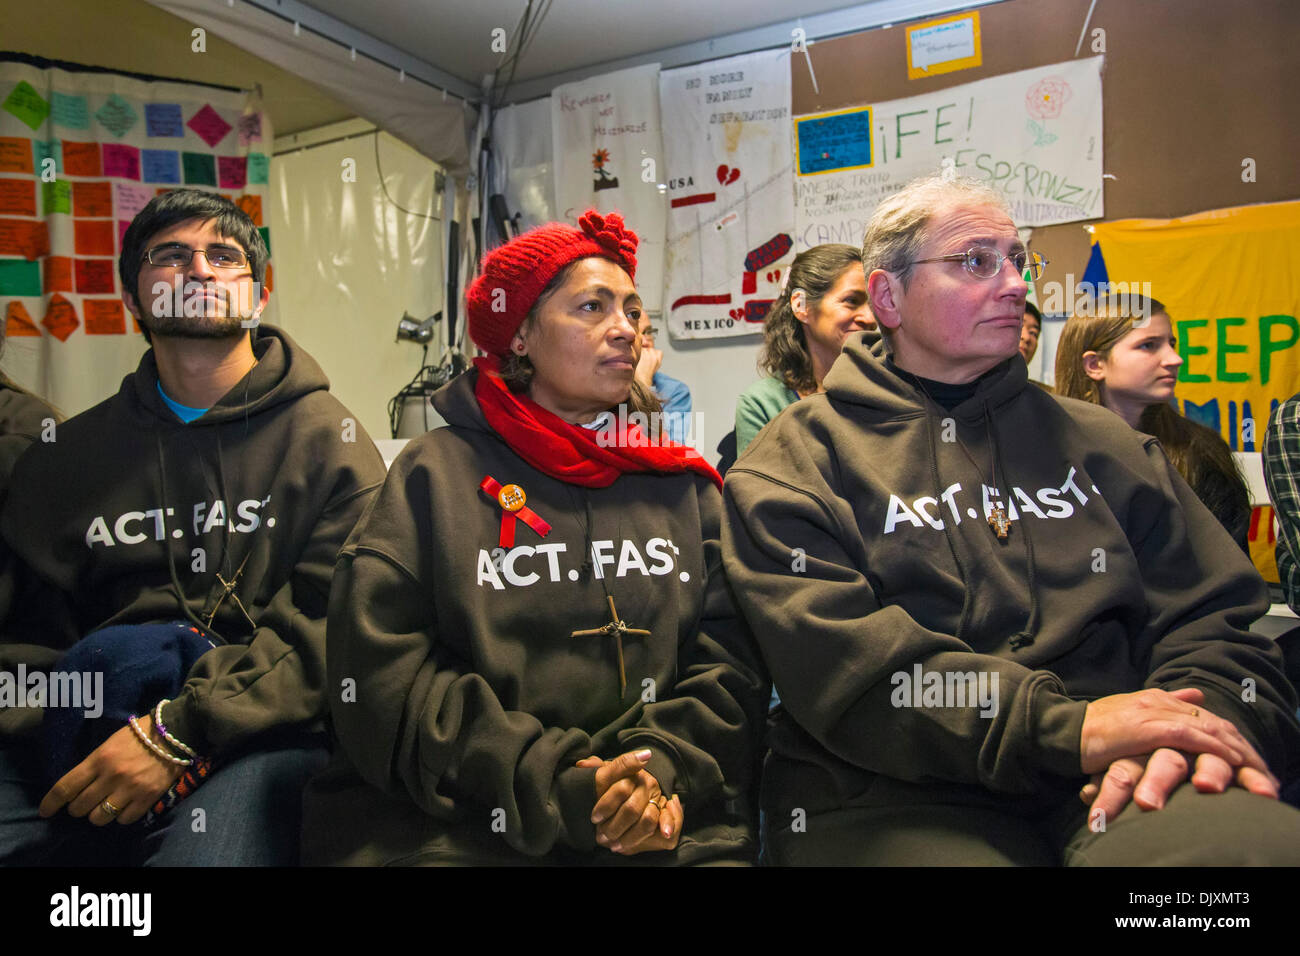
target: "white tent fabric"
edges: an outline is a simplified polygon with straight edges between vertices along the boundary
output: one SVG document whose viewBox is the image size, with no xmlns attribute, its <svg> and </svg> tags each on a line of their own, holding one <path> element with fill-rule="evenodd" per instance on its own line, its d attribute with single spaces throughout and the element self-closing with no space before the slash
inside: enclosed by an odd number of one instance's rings
<svg viewBox="0 0 1300 956">
<path fill-rule="evenodd" d="M 249 52 L 315 84 L 363 117 L 439 164 L 450 176 L 463 181 L 471 169 L 468 132 L 477 120 L 477 110 L 452 94 L 446 97 L 424 83 L 411 80 L 402 83 L 392 70 L 359 55 L 354 62 L 336 43 L 304 30 L 296 37 L 290 24 L 274 15 L 240 4 L 232 7 L 205 0 L 148 0 L 151 4 L 195 24 Z"/>
</svg>

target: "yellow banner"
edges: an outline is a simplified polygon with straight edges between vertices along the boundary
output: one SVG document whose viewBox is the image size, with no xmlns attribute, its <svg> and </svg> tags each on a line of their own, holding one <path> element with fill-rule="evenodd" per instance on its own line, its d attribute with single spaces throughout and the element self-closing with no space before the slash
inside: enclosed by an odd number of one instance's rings
<svg viewBox="0 0 1300 956">
<path fill-rule="evenodd" d="M 1259 451 L 1272 408 L 1300 390 L 1300 201 L 1215 210 L 1172 220 L 1125 220 L 1096 225 L 1095 232 L 1110 284 L 1127 283 L 1126 291 L 1143 291 L 1143 283 L 1149 283 L 1149 294 L 1166 306 L 1184 363 L 1180 369 L 1176 395 L 1179 409 L 1190 418 L 1217 429 L 1234 451 Z M 1272 508 L 1256 509 L 1250 535 L 1252 556 L 1267 580 L 1278 581 L 1273 553 Z"/>
<path fill-rule="evenodd" d="M 1259 451 L 1271 408 L 1300 390 L 1300 201 L 1216 210 L 1171 220 L 1125 220 L 1095 225 L 1095 233 L 1111 284 L 1126 282 L 1130 292 L 1149 282 L 1151 295 L 1166 305 L 1184 362 L 1180 369 L 1176 396 L 1183 414 L 1219 430 L 1234 451 Z"/>
</svg>

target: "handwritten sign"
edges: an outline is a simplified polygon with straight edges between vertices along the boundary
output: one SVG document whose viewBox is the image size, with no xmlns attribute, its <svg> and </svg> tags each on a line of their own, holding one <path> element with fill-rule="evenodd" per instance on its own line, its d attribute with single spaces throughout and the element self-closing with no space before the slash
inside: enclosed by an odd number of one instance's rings
<svg viewBox="0 0 1300 956">
<path fill-rule="evenodd" d="M 166 137 L 170 138 L 185 137 L 181 104 L 173 103 L 150 103 L 145 105 L 146 127 L 147 135 L 151 137 Z"/>
<path fill-rule="evenodd" d="M 71 129 L 84 130 L 89 128 L 89 113 L 87 101 L 84 96 L 72 95 L 54 91 L 51 95 L 50 103 L 51 109 L 50 118 L 54 124 Z"/>
<path fill-rule="evenodd" d="M 138 115 L 134 108 L 121 96 L 114 92 L 107 97 L 105 103 L 95 112 L 95 117 L 103 127 L 119 139 L 135 125 L 138 120 Z"/>
<path fill-rule="evenodd" d="M 17 118 L 35 131 L 39 130 L 49 113 L 50 107 L 48 103 L 31 84 L 24 80 L 15 84 L 0 107 Z"/>
<path fill-rule="evenodd" d="M 847 110 L 802 117 L 794 124 L 800 175 L 861 168 L 873 165 L 872 142 L 872 109 L 868 108 Z"/>
<path fill-rule="evenodd" d="M 907 27 L 908 78 L 913 79 L 940 74 L 982 65 L 982 51 L 978 10 L 968 13 Z"/>
<path fill-rule="evenodd" d="M 192 116 L 186 125 L 192 130 L 210 147 L 215 147 L 230 131 L 232 127 L 210 104 L 206 104 Z"/>
<path fill-rule="evenodd" d="M 866 224 L 878 203 L 915 178 L 951 169 L 955 174 L 983 180 L 1004 194 L 1018 227 L 1040 226 L 1103 217 L 1101 56 L 998 76 L 941 91 L 870 105 L 873 136 L 871 165 L 821 172 L 800 170 L 796 182 L 796 252 L 830 241 L 861 245 Z M 845 157 L 852 155 L 848 145 L 835 145 Z M 831 149 L 821 150 L 829 154 L 822 162 L 837 161 Z"/>
</svg>

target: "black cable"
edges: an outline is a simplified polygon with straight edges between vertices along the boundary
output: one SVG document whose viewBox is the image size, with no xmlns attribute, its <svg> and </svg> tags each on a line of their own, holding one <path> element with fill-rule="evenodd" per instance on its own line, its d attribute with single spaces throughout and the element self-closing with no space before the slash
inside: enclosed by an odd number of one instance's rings
<svg viewBox="0 0 1300 956">
<path fill-rule="evenodd" d="M 385 197 L 390 204 L 399 210 L 410 215 L 417 216 L 440 222 L 441 218 L 436 216 L 407 209 L 398 204 L 391 196 L 388 191 L 380 163 L 379 142 L 380 129 L 375 129 L 374 134 L 374 146 L 376 166 L 380 184 Z"/>
</svg>

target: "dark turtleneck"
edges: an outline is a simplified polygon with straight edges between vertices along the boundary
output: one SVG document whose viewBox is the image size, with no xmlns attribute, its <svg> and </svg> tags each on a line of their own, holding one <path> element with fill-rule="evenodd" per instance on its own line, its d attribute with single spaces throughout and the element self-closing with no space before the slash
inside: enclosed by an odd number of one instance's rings
<svg viewBox="0 0 1300 956">
<path fill-rule="evenodd" d="M 957 406 L 974 395 L 982 381 L 995 373 L 1000 365 L 983 374 L 976 379 L 964 384 L 952 384 L 920 377 L 896 365 L 890 357 L 885 357 L 885 363 L 889 370 L 904 380 L 919 387 L 936 403 L 947 411 L 951 411 Z"/>
</svg>

